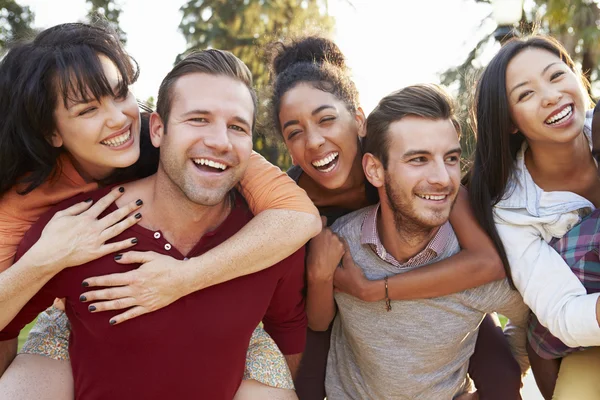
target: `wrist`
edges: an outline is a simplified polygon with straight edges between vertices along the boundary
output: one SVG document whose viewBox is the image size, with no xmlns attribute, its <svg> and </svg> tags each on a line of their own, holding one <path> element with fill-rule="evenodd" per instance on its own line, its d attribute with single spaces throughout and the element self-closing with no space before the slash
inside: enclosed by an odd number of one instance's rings
<svg viewBox="0 0 600 400">
<path fill-rule="evenodd" d="M 34 269 L 43 276 L 47 275 L 52 277 L 67 267 L 55 261 L 52 257 L 48 257 L 48 254 L 43 251 L 39 251 L 35 244 L 19 259 L 18 264 Z"/>
<path fill-rule="evenodd" d="M 207 269 L 202 266 L 204 265 L 198 265 L 198 260 L 196 259 L 184 260 L 186 261 L 175 260 L 174 268 L 178 273 L 176 279 L 176 285 L 178 289 L 178 292 L 182 293 L 182 297 L 189 294 L 199 291 L 211 286 L 208 282 L 209 281 Z"/>
<path fill-rule="evenodd" d="M 312 271 L 311 272 L 311 268 L 308 268 L 307 276 L 307 280 L 310 282 L 317 283 L 329 283 L 333 284 L 334 277 L 334 273 L 324 272 L 317 269 Z"/>
<path fill-rule="evenodd" d="M 374 302 L 381 301 L 385 299 L 385 285 L 383 280 L 378 280 L 372 281 L 368 280 L 362 283 L 360 290 L 361 296 L 361 300 L 368 302 Z"/>
</svg>

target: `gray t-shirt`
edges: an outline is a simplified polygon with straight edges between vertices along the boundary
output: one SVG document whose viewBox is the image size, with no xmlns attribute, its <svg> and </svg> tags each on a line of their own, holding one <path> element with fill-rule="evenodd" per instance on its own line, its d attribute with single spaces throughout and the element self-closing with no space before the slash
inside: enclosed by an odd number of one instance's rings
<svg viewBox="0 0 600 400">
<path fill-rule="evenodd" d="M 528 310 L 518 292 L 511 289 L 506 279 L 451 295 L 432 299 L 393 301 L 391 311 L 387 313 L 384 302 L 365 302 L 343 293 L 334 294 L 339 311 L 334 321 L 327 370 L 326 387 L 328 400 L 378 400 L 399 399 L 448 400 L 469 390 L 471 382 L 467 377 L 468 361 L 474 351 L 479 325 L 486 313 L 497 311 L 509 317 L 513 325 L 507 337 L 522 368 L 526 369 L 525 332 Z M 331 229 L 347 240 L 355 263 L 362 268 L 368 279 L 381 279 L 419 267 L 399 268 L 382 260 L 368 244 L 361 244 L 361 232 L 364 218 L 374 207 L 368 207 L 338 219 Z M 449 257 L 460 250 L 456 237 L 452 231 L 443 248 L 430 263 Z"/>
</svg>

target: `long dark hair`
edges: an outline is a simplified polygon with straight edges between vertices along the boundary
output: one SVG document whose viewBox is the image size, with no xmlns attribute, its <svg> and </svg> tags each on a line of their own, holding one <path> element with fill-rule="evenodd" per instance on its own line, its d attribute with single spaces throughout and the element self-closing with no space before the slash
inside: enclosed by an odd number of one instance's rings
<svg viewBox="0 0 600 400">
<path fill-rule="evenodd" d="M 572 70 L 577 73 L 574 63 L 562 45 L 554 38 L 538 35 L 525 38 L 515 38 L 504 45 L 485 69 L 478 82 L 471 112 L 473 128 L 477 138 L 474 163 L 466 180 L 469 189 L 470 199 L 477 220 L 493 241 L 503 262 L 507 277 L 513 282 L 505 250 L 496 228 L 493 216 L 493 206 L 510 194 L 509 181 L 514 172 L 516 156 L 525 138 L 521 132 L 512 133 L 516 127 L 511 120 L 508 97 L 506 91 L 506 69 L 511 60 L 525 49 L 535 48 L 547 51 L 557 56 Z M 579 73 L 583 83 L 588 81 Z"/>
<path fill-rule="evenodd" d="M 106 23 L 99 22 L 94 25 L 75 23 L 58 25 L 40 32 L 32 41 L 17 43 L 12 46 L 0 63 L 0 161 L 0 196 L 18 184 L 20 193 L 24 194 L 33 190 L 57 172 L 57 160 L 61 151 L 50 144 L 56 128 L 54 113 L 58 101 L 79 100 L 93 98 L 97 100 L 105 96 L 119 97 L 126 94 L 129 86 L 137 80 L 139 72 L 136 62 L 125 51 L 116 34 Z M 116 66 L 120 75 L 120 81 L 115 91 L 105 77 L 98 54 L 106 55 Z"/>
</svg>

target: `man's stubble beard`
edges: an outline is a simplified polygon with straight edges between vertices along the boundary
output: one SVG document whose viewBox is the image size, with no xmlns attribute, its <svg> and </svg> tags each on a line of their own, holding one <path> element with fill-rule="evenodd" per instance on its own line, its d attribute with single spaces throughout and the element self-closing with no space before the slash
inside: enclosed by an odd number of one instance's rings
<svg viewBox="0 0 600 400">
<path fill-rule="evenodd" d="M 396 231 L 404 236 L 410 236 L 413 240 L 418 241 L 431 235 L 432 231 L 443 225 L 449 219 L 445 216 L 439 215 L 440 219 L 442 216 L 445 220 L 439 224 L 428 224 L 425 218 L 420 218 L 418 211 L 414 209 L 414 199 L 412 202 L 412 191 L 411 194 L 411 199 L 402 199 L 403 196 L 396 192 L 394 188 L 390 185 L 391 178 L 387 172 L 385 174 L 385 188 L 387 201 L 393 214 Z M 450 213 L 455 203 L 457 196 L 455 195 L 450 208 Z M 439 213 L 435 212 L 434 217 Z"/>
</svg>

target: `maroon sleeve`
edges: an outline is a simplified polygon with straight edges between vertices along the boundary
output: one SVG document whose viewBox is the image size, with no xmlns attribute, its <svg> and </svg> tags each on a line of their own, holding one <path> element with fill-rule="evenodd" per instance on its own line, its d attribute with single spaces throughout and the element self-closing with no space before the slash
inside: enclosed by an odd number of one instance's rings
<svg viewBox="0 0 600 400">
<path fill-rule="evenodd" d="M 288 355 L 302 353 L 305 347 L 306 341 L 307 319 L 305 312 L 304 298 L 302 291 L 304 284 L 304 264 L 305 250 L 303 246 L 302 248 L 283 261 L 286 271 L 279 281 L 272 298 L 268 309 L 263 320 L 265 330 L 271 335 L 283 354 Z"/>
<path fill-rule="evenodd" d="M 56 295 L 54 288 L 56 280 L 55 277 L 48 282 L 21 310 L 15 317 L 0 333 L 0 342 L 18 337 L 19 333 L 25 326 L 36 318 L 38 314 L 53 304 L 54 299 L 62 296 Z M 44 228 L 48 222 L 52 217 L 53 213 L 50 212 L 43 215 L 30 229 L 25 235 L 19 245 L 15 258 L 15 262 L 19 260 L 39 239 Z"/>
</svg>

